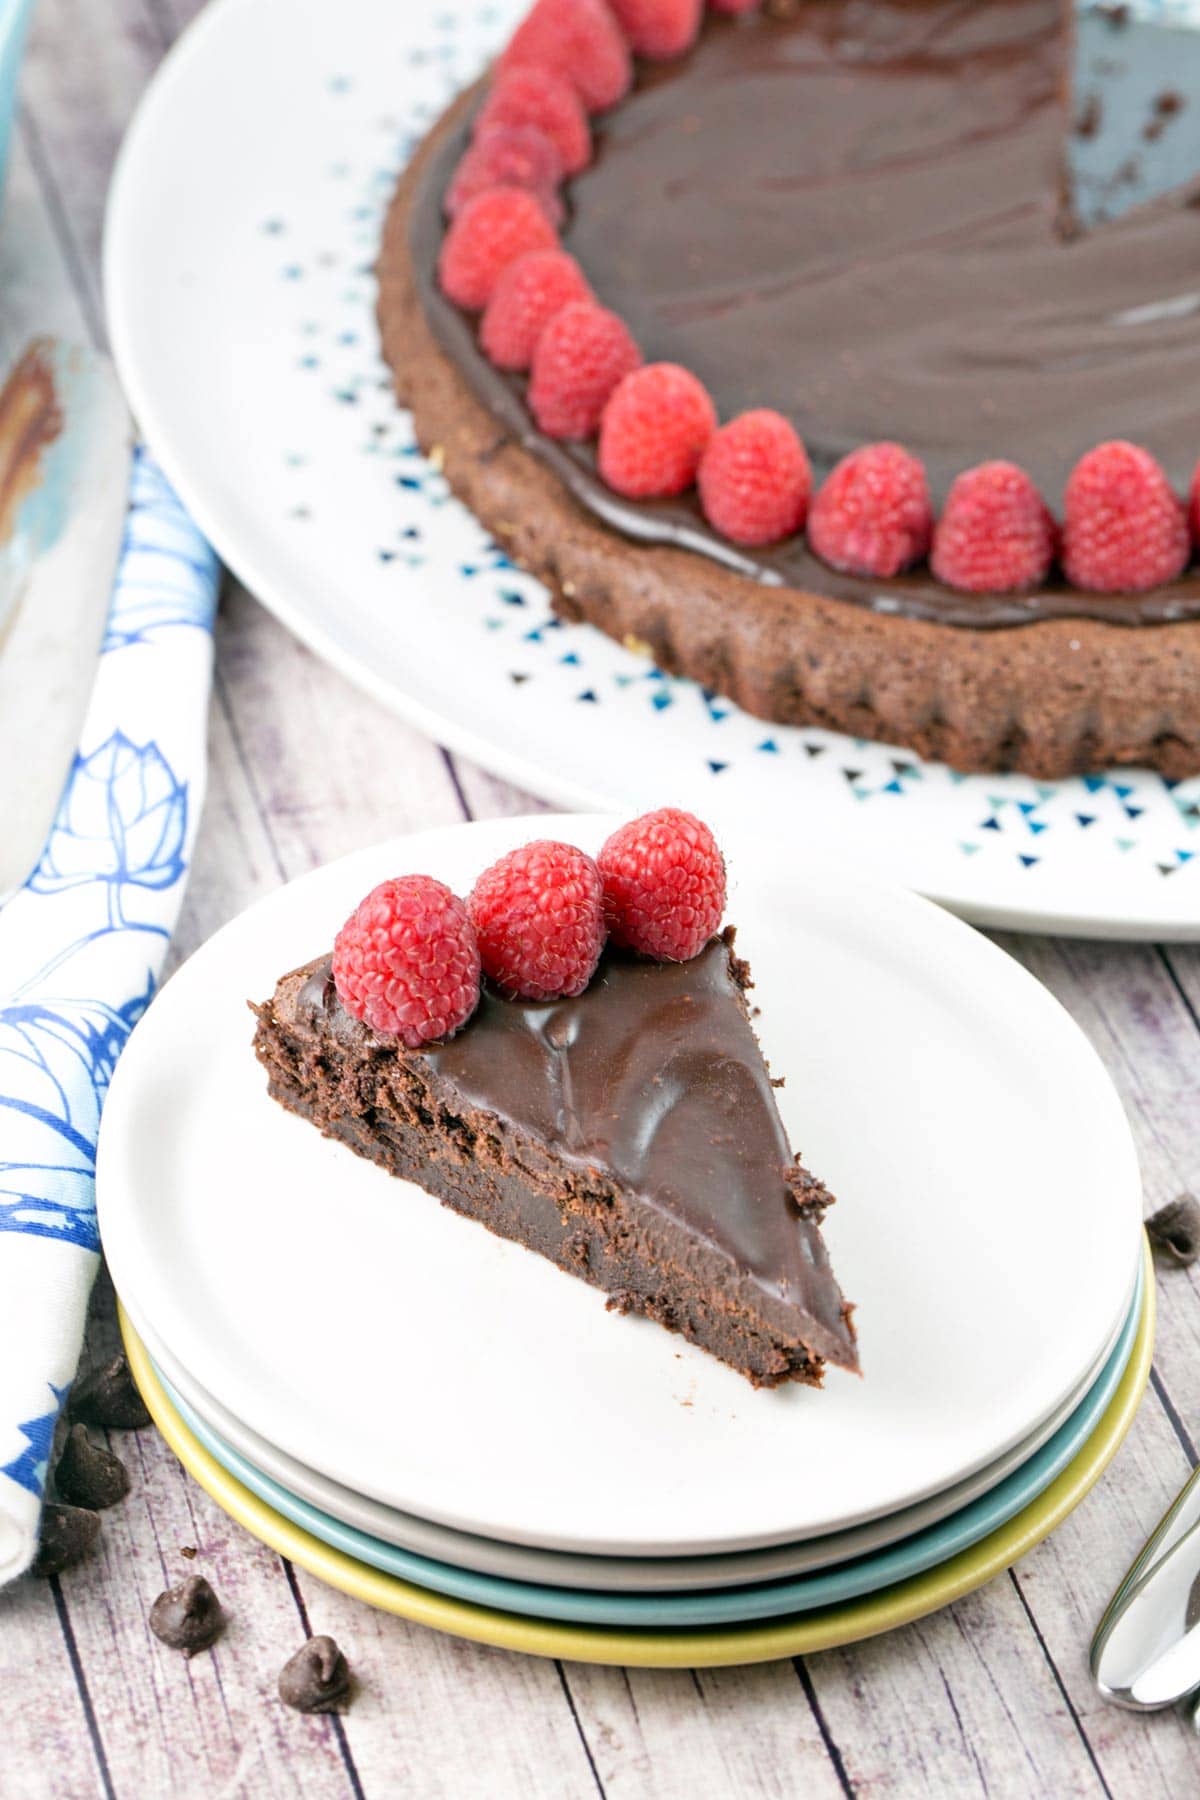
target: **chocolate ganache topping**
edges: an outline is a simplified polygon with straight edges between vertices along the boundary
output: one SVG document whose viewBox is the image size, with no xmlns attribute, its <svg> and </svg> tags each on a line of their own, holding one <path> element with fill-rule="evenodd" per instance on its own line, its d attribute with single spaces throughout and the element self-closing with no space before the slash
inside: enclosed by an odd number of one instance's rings
<svg viewBox="0 0 1200 1800">
<path fill-rule="evenodd" d="M 1146 446 L 1183 493 L 1200 450 L 1200 189 L 1183 189 L 1081 232 L 1064 209 L 1069 12 L 1059 0 L 812 0 L 783 16 L 710 17 L 694 50 L 680 62 L 640 68 L 636 89 L 598 125 L 594 163 L 572 183 L 564 246 L 576 256 L 600 300 L 625 318 L 648 359 L 683 362 L 708 386 L 722 419 L 761 405 L 787 413 L 805 441 L 818 481 L 849 450 L 895 437 L 924 459 L 937 504 L 958 472 L 996 456 L 1022 463 L 1054 508 L 1075 460 L 1098 442 L 1117 435 Z M 423 307 L 441 346 L 506 430 L 554 471 L 580 504 L 630 539 L 685 546 L 757 579 L 956 626 L 1007 626 L 1053 616 L 1139 624 L 1200 617 L 1200 579 L 1193 573 L 1144 595 L 1090 595 L 1056 581 L 1027 596 L 953 594 L 923 570 L 882 583 L 831 571 L 798 539 L 746 553 L 711 532 L 694 501 L 629 502 L 600 482 L 591 446 L 556 443 L 536 431 L 518 381 L 493 370 L 477 347 L 474 323 L 437 292 L 434 269 L 444 227 L 441 200 L 466 138 L 468 110 L 431 160 L 413 212 L 412 250 Z"/>
<path fill-rule="evenodd" d="M 687 964 L 648 962 L 609 947 L 584 995 L 543 1003 L 504 1000 L 485 983 L 477 1012 L 455 1038 L 414 1051 L 467 1102 L 550 1144 L 564 1161 L 582 1170 L 603 1165 L 641 1202 L 676 1220 L 770 1295 L 803 1307 L 822 1332 L 813 1347 L 833 1360 L 854 1364 L 853 1343 L 817 1224 L 828 1195 L 793 1159 L 725 939 L 717 938 Z M 328 958 L 315 963 L 297 997 L 297 1011 L 323 1015 L 340 1040 L 385 1054 L 396 1045 L 346 1013 L 337 995 Z"/>
</svg>

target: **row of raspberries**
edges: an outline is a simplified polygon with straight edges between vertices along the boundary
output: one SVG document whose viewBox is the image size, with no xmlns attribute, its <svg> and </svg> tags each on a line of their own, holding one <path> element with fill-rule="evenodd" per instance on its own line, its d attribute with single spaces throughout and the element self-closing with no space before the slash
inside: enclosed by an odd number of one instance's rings
<svg viewBox="0 0 1200 1800">
<path fill-rule="evenodd" d="M 441 288 L 456 305 L 481 313 L 480 347 L 497 369 L 528 374 L 527 403 L 540 430 L 552 439 L 597 440 L 597 469 L 611 489 L 633 500 L 673 497 L 695 486 L 704 516 L 718 534 L 747 548 L 771 544 L 805 529 L 812 552 L 833 568 L 862 577 L 891 578 L 924 562 L 945 586 L 968 593 L 1026 592 L 1044 583 L 1057 565 L 1073 587 L 1098 593 L 1146 591 L 1180 575 L 1200 538 L 1200 464 L 1186 507 L 1148 451 L 1120 440 L 1102 444 L 1082 457 L 1067 482 L 1061 527 L 1026 472 L 1007 460 L 988 461 L 957 476 L 936 519 L 921 461 L 897 443 L 873 443 L 844 456 L 813 496 L 810 460 L 793 426 L 778 412 L 756 408 L 720 426 L 711 397 L 693 373 L 673 363 L 646 364 L 626 324 L 597 300 L 577 262 L 558 246 L 562 181 L 588 165 L 592 151 L 589 115 L 616 104 L 630 88 L 633 56 L 668 59 L 688 50 L 700 27 L 704 0 L 537 0 L 504 52 L 445 201 L 451 221 L 438 263 Z M 759 0 L 708 0 L 715 12 L 746 12 Z"/>
<path fill-rule="evenodd" d="M 860 575 L 892 577 L 928 558 L 931 573 L 946 586 L 965 593 L 1022 593 L 1044 584 L 1057 562 L 1068 584 L 1093 593 L 1142 592 L 1179 577 L 1191 558 L 1193 538 L 1200 543 L 1200 464 L 1194 477 L 1188 506 L 1175 494 L 1163 469 L 1146 450 L 1119 439 L 1095 447 L 1078 460 L 1066 483 L 1061 527 L 1027 473 L 1013 462 L 993 459 L 957 475 L 936 520 L 923 467 L 917 458 L 895 443 L 872 444 L 850 454 L 835 466 L 813 501 L 808 520 L 809 546 L 830 566 Z"/>
<path fill-rule="evenodd" d="M 579 995 L 589 985 L 606 941 L 660 961 L 686 961 L 698 954 L 719 927 L 726 899 L 725 863 L 709 828 L 689 813 L 665 807 L 617 828 L 594 859 L 570 844 L 540 839 L 506 854 L 479 877 L 465 903 L 433 876 L 411 875 L 384 881 L 369 893 L 339 931 L 332 956 L 335 987 L 345 1009 L 380 1033 L 397 1037 L 410 1048 L 449 1037 L 467 1022 L 479 1003 L 483 974 L 507 998 L 545 1002 Z"/>
</svg>

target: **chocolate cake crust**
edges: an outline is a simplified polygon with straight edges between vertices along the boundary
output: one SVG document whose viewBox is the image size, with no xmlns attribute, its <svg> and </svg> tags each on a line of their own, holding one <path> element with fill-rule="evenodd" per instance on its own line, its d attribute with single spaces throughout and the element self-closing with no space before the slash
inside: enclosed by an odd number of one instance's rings
<svg viewBox="0 0 1200 1800">
<path fill-rule="evenodd" d="M 609 950 L 584 996 L 542 1005 L 504 1000 L 485 988 L 479 1011 L 463 1031 L 443 1044 L 410 1050 L 352 1018 L 340 1005 L 326 956 L 284 977 L 257 1015 L 255 1046 L 274 1098 L 353 1150 L 608 1293 L 610 1306 L 654 1318 L 732 1365 L 758 1386 L 793 1380 L 819 1385 L 825 1361 L 858 1368 L 850 1313 L 831 1272 L 818 1222 L 832 1197 L 791 1153 L 743 998 L 744 970 L 725 939 L 717 939 L 688 965 L 648 963 Z"/>
<path fill-rule="evenodd" d="M 793 725 L 816 725 L 902 745 L 965 770 L 1010 769 L 1052 779 L 1117 764 L 1144 764 L 1176 779 L 1200 769 L 1200 623 L 1122 625 L 1068 617 L 982 630 L 878 612 L 814 588 L 771 586 L 675 545 L 633 543 L 580 503 L 565 484 L 478 395 L 430 327 L 412 249 L 414 210 L 431 164 L 460 133 L 475 99 L 470 92 L 455 101 L 402 176 L 387 216 L 378 269 L 380 333 L 400 401 L 410 407 L 421 447 L 437 454 L 451 485 L 517 561 L 547 583 L 557 611 L 648 653 L 660 667 L 721 691 L 756 716 Z"/>
</svg>

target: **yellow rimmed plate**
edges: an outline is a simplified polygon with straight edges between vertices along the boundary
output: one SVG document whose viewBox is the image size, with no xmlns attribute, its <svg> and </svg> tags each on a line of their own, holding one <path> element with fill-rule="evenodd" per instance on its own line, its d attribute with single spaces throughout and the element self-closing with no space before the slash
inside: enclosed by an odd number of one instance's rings
<svg viewBox="0 0 1200 1800">
<path fill-rule="evenodd" d="M 259 1539 L 330 1585 L 370 1605 L 437 1630 L 509 1650 L 585 1662 L 652 1667 L 720 1666 L 764 1661 L 846 1645 L 879 1634 L 939 1610 L 1004 1571 L 1055 1529 L 1097 1483 L 1129 1430 L 1148 1380 L 1153 1347 L 1155 1302 L 1150 1252 L 1146 1245 L 1145 1301 L 1137 1336 L 1123 1380 L 1091 1439 L 1050 1487 L 1019 1514 L 982 1541 L 929 1572 L 851 1603 L 752 1626 L 704 1630 L 617 1630 L 538 1621 L 444 1597 L 371 1568 L 326 1545 L 270 1508 L 228 1473 L 198 1442 L 170 1403 L 128 1318 L 122 1312 L 121 1327 L 134 1376 L 157 1426 L 186 1469 L 223 1510 Z"/>
</svg>

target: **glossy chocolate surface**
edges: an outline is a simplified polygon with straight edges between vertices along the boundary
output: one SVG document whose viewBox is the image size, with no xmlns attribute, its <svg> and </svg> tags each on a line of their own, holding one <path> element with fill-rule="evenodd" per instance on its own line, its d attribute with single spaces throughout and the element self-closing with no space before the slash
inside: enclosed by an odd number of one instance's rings
<svg viewBox="0 0 1200 1800">
<path fill-rule="evenodd" d="M 572 185 L 565 241 L 604 302 L 626 318 L 648 359 L 682 361 L 708 385 L 723 418 L 760 404 L 788 413 L 806 441 L 818 480 L 848 450 L 886 436 L 902 440 L 925 460 L 937 502 L 957 472 L 992 456 L 1021 461 L 1057 509 L 1068 470 L 1086 448 L 1115 435 L 1146 445 L 1185 492 L 1200 448 L 1200 210 L 1184 190 L 1076 232 L 1063 198 L 1071 136 L 1065 103 L 1068 44 L 1060 0 L 810 0 L 786 17 L 709 18 L 697 46 L 682 62 L 641 69 L 636 90 L 598 126 L 596 160 Z M 473 323 L 439 296 L 432 276 L 443 228 L 439 203 L 463 143 L 455 131 L 432 161 L 413 216 L 413 254 L 424 305 L 439 342 L 510 433 L 550 465 L 582 504 L 629 538 L 684 545 L 756 578 L 950 624 L 999 627 L 1057 615 L 1133 624 L 1200 616 L 1200 580 L 1192 574 L 1143 596 L 1090 596 L 1055 582 L 1032 596 L 955 595 L 922 571 L 882 584 L 829 571 L 799 540 L 747 554 L 709 532 L 692 497 L 669 503 L 624 502 L 598 480 L 590 447 L 555 445 L 535 430 L 518 382 L 494 372 L 476 349 Z"/>
<path fill-rule="evenodd" d="M 819 1231 L 796 1198 L 806 1180 L 796 1166 L 726 944 L 718 938 L 688 964 L 649 963 L 608 949 L 589 988 L 580 997 L 544 1004 L 503 1000 L 485 985 L 478 1011 L 456 1037 L 419 1052 L 471 1107 L 486 1110 L 544 1143 L 576 1169 L 610 1170 L 627 1194 L 674 1218 L 768 1293 L 804 1308 L 854 1360 L 853 1342 Z M 342 1009 L 326 962 L 320 962 L 301 989 L 299 1008 L 324 1011 L 340 1038 L 389 1046 Z"/>
</svg>

